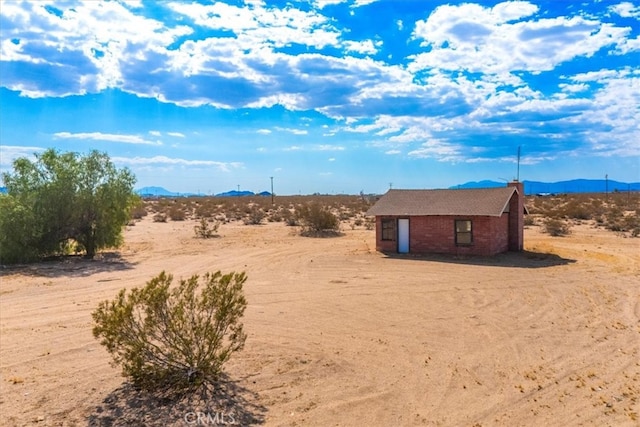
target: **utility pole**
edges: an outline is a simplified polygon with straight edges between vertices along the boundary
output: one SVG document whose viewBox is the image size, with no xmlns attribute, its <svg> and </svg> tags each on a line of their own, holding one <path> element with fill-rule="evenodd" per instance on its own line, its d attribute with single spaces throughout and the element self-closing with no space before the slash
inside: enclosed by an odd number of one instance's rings
<svg viewBox="0 0 640 427">
<path fill-rule="evenodd" d="M 274 204 L 274 200 L 273 183 L 273 176 L 270 177 L 271 183 L 271 200 L 273 206 Z"/>
<path fill-rule="evenodd" d="M 608 174 L 606 174 L 605 177 L 605 192 L 606 200 L 608 200 Z"/>
</svg>

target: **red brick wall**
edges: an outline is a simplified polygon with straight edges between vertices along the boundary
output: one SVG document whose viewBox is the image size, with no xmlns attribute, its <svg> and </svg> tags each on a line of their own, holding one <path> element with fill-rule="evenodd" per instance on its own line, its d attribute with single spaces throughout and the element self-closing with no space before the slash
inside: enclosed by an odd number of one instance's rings
<svg viewBox="0 0 640 427">
<path fill-rule="evenodd" d="M 418 216 L 410 217 L 409 230 L 410 234 L 410 253 L 437 253 L 459 255 L 491 255 L 507 251 L 509 247 L 509 235 L 508 231 L 509 221 L 508 214 L 504 214 L 500 217 L 469 217 L 447 216 Z M 456 245 L 455 240 L 455 219 L 472 219 L 472 229 L 473 243 L 469 245 Z M 376 249 L 383 252 L 397 252 L 397 240 L 391 241 L 381 241 L 381 225 L 382 217 L 376 217 Z M 404 217 L 394 217 L 395 219 Z"/>
</svg>

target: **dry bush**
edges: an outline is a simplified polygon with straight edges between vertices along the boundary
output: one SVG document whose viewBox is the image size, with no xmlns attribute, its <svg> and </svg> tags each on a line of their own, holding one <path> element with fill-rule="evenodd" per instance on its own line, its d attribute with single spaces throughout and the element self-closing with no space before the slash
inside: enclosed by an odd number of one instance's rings
<svg viewBox="0 0 640 427">
<path fill-rule="evenodd" d="M 543 231 L 548 234 L 555 237 L 564 236 L 570 234 L 570 226 L 564 221 L 558 219 L 548 218 L 543 223 Z"/>
<path fill-rule="evenodd" d="M 301 234 L 307 236 L 318 236 L 335 235 L 339 234 L 340 222 L 338 218 L 326 207 L 317 202 L 313 202 L 297 207 L 296 216 L 302 227 L 302 231 Z"/>
<path fill-rule="evenodd" d="M 201 218 L 198 225 L 194 226 L 194 231 L 197 238 L 202 238 L 206 239 L 218 236 L 217 233 L 221 223 L 216 220 L 212 222 L 205 218 Z"/>
<path fill-rule="evenodd" d="M 245 225 L 260 225 L 265 217 L 265 212 L 261 209 L 254 206 L 250 208 L 250 209 L 246 216 L 242 219 Z"/>
<path fill-rule="evenodd" d="M 156 222 L 161 222 L 166 223 L 167 221 L 167 214 L 163 212 L 157 212 L 153 217 L 153 221 Z"/>
<path fill-rule="evenodd" d="M 186 220 L 185 207 L 179 206 L 175 206 L 175 205 L 170 208 L 169 209 L 168 214 L 169 218 L 173 221 L 182 221 Z"/>
<path fill-rule="evenodd" d="M 131 380 L 136 387 L 152 391 L 160 390 L 172 392 L 192 391 L 206 384 L 215 385 L 223 365 L 233 353 L 242 349 L 246 338 L 241 320 L 247 304 L 242 289 L 247 277 L 244 272 L 223 274 L 219 271 L 179 281 L 179 285 L 171 286 L 173 277 L 164 272 L 147 282 L 144 288 L 122 289 L 114 300 L 103 301 L 92 314 L 94 322 L 93 335 L 101 341 L 111 355 L 114 362 L 122 367 L 123 375 Z"/>
<path fill-rule="evenodd" d="M 577 199 L 572 199 L 563 205 L 559 211 L 559 216 L 566 218 L 576 219 L 583 220 L 587 220 L 592 219 L 593 215 L 593 211 L 590 209 L 593 205 L 590 206 L 586 201 Z"/>
<path fill-rule="evenodd" d="M 138 203 L 131 209 L 130 213 L 131 219 L 139 220 L 148 215 L 147 209 L 145 205 L 145 203 L 141 202 L 139 203 Z"/>
<path fill-rule="evenodd" d="M 375 227 L 375 219 L 372 217 L 367 217 L 365 221 L 365 229 L 368 230 L 373 230 Z"/>
</svg>

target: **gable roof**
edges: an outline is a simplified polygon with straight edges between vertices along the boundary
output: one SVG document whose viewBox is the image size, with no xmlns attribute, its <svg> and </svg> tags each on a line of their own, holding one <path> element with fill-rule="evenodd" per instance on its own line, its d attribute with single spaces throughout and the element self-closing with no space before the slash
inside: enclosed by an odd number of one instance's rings
<svg viewBox="0 0 640 427">
<path fill-rule="evenodd" d="M 460 216 L 500 216 L 506 210 L 513 194 L 518 192 L 515 187 L 501 187 L 497 188 L 473 189 L 411 190 L 391 189 L 378 200 L 366 213 L 370 216 L 397 215 L 416 216 L 453 215 Z"/>
</svg>

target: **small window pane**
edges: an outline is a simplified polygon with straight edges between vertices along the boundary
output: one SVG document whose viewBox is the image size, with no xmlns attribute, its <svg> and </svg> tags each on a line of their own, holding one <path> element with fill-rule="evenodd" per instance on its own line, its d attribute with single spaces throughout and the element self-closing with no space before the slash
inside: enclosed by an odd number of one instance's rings
<svg viewBox="0 0 640 427">
<path fill-rule="evenodd" d="M 469 220 L 464 220 L 462 221 L 458 220 L 457 222 L 456 220 L 456 232 L 460 233 L 463 232 L 471 232 L 471 221 Z"/>
<path fill-rule="evenodd" d="M 392 241 L 395 240 L 396 232 L 396 223 L 395 219 L 382 219 L 382 240 L 388 240 Z"/>
<path fill-rule="evenodd" d="M 471 242 L 471 233 L 460 233 L 458 234 L 457 243 L 460 244 L 470 244 Z"/>
<path fill-rule="evenodd" d="M 470 245 L 473 243 L 472 228 L 472 220 L 455 220 L 455 238 L 456 244 L 461 245 Z"/>
</svg>

